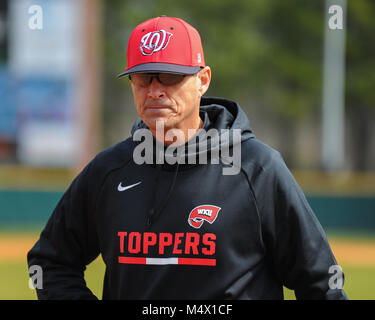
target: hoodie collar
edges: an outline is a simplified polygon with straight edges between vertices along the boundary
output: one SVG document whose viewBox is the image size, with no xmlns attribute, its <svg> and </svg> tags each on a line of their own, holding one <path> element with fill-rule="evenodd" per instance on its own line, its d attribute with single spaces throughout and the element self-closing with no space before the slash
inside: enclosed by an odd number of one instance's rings
<svg viewBox="0 0 375 320">
<path fill-rule="evenodd" d="M 250 127 L 248 118 L 240 106 L 234 101 L 227 99 L 215 97 L 202 97 L 200 105 L 200 116 L 203 121 L 203 126 L 185 145 L 175 148 L 175 152 L 171 157 L 177 157 L 177 150 L 184 149 L 183 154 L 186 160 L 180 166 L 179 170 L 186 169 L 191 166 L 195 166 L 194 161 L 189 161 L 190 158 L 198 158 L 200 153 L 207 153 L 208 157 L 211 152 L 225 146 L 233 147 L 233 140 L 231 135 L 222 135 L 223 130 L 231 130 L 236 129 L 241 131 L 241 142 L 251 138 L 255 137 Z M 163 145 L 160 149 L 164 150 L 165 161 L 162 167 L 163 170 L 174 170 L 176 165 L 170 165 L 166 160 L 168 156 L 166 152 L 169 146 Z M 149 129 L 145 123 L 139 117 L 134 124 L 132 130 L 132 136 L 137 129 Z M 161 144 L 153 136 L 153 143 L 154 163 L 156 163 L 156 144 Z M 214 138 L 208 134 L 210 129 L 215 129 L 218 134 Z M 207 147 L 206 150 L 199 150 L 199 143 L 206 143 Z M 142 142 L 135 142 L 136 145 Z"/>
</svg>

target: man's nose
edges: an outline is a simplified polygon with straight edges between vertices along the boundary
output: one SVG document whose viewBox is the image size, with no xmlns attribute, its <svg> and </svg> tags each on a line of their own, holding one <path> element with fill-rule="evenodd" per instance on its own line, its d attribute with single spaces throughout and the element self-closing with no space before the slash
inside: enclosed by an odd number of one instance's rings
<svg viewBox="0 0 375 320">
<path fill-rule="evenodd" d="M 150 84 L 148 88 L 148 95 L 150 98 L 157 99 L 164 96 L 165 92 L 164 90 L 164 86 L 160 83 L 156 77 L 154 76 L 152 79 Z"/>
</svg>

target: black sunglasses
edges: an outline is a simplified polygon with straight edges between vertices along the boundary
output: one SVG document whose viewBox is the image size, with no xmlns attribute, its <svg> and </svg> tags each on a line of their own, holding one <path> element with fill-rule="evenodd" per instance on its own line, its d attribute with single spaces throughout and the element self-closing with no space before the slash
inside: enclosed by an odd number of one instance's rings
<svg viewBox="0 0 375 320">
<path fill-rule="evenodd" d="M 164 73 L 135 73 L 130 75 L 129 76 L 129 80 L 131 80 L 136 86 L 143 87 L 147 87 L 152 83 L 152 79 L 155 77 L 159 83 L 160 83 L 166 86 L 171 86 L 176 84 L 182 81 L 186 75 L 182 74 Z"/>
</svg>

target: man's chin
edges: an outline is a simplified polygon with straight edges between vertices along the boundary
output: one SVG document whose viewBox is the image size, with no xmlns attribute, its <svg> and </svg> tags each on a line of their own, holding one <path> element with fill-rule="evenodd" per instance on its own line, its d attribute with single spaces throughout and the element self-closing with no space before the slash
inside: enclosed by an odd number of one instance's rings
<svg viewBox="0 0 375 320">
<path fill-rule="evenodd" d="M 157 128 L 159 128 L 165 131 L 166 130 L 172 127 L 172 124 L 170 119 L 163 117 L 159 117 L 155 118 L 151 118 L 153 119 L 147 118 L 148 119 L 143 119 L 144 123 L 148 126 L 151 131 L 156 132 Z"/>
</svg>

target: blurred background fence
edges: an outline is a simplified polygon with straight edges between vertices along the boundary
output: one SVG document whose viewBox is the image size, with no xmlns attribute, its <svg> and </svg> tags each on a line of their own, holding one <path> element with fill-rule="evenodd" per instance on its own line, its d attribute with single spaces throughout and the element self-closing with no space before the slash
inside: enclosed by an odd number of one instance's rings
<svg viewBox="0 0 375 320">
<path fill-rule="evenodd" d="M 201 34 L 206 62 L 212 68 L 213 80 L 207 95 L 224 97 L 238 101 L 247 114 L 257 137 L 281 152 L 287 164 L 306 193 L 308 200 L 329 236 L 348 239 L 361 237 L 371 242 L 375 233 L 375 86 L 375 2 L 371 0 L 318 0 L 312 1 L 290 0 L 207 0 L 203 1 L 141 0 L 5 0 L 0 2 L 0 233 L 8 235 L 0 246 L 0 267 L 8 265 L 6 259 L 1 257 L 1 249 L 16 241 L 21 231 L 32 235 L 33 242 L 63 193 L 79 170 L 99 151 L 127 138 L 136 115 L 127 79 L 116 80 L 116 75 L 126 67 L 126 47 L 131 30 L 142 21 L 162 14 L 180 17 L 197 28 Z M 369 246 L 364 255 L 375 256 L 375 247 Z M 25 265 L 26 244 L 20 261 Z M 339 6 L 343 11 L 331 11 L 333 5 Z M 375 281 L 375 271 L 371 269 L 368 274 Z M 375 268 L 375 262 L 367 262 L 366 267 Z M 9 282 L 2 287 L 9 293 Z M 329 28 L 329 20 L 338 28 Z M 365 298 L 375 298 L 370 292 Z"/>
</svg>

